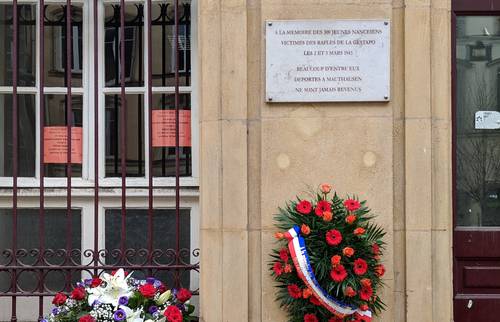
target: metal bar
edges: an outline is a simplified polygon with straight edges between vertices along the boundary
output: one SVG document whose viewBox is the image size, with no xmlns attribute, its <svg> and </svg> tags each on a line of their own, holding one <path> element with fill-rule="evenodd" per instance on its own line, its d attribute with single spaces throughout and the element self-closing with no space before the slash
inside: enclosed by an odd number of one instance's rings
<svg viewBox="0 0 500 322">
<path fill-rule="evenodd" d="M 93 261 L 94 269 L 94 276 L 97 276 L 98 272 L 99 259 L 99 255 L 98 251 L 99 247 L 98 231 L 99 227 L 99 149 L 99 99 L 98 66 L 98 48 L 99 44 L 98 31 L 99 28 L 97 18 L 98 20 L 98 0 L 94 0 L 93 5 L 94 35 L 94 172 L 94 245 L 94 257 Z"/>
<path fill-rule="evenodd" d="M 13 129 L 12 138 L 12 165 L 13 187 L 13 206 L 12 229 L 13 233 L 12 248 L 14 258 L 13 262 L 15 267 L 17 264 L 17 222 L 18 184 L 18 105 L 17 92 L 18 60 L 18 11 L 17 0 L 13 0 L 13 40 L 12 44 L 13 48 L 12 53 L 12 84 L 13 88 L 12 101 L 12 125 Z M 17 299 L 16 295 L 17 291 L 17 271 L 15 268 L 12 273 L 12 289 L 14 294 L 12 297 L 11 322 L 17 321 Z"/>
<path fill-rule="evenodd" d="M 39 97 L 39 117 L 40 139 L 39 143 L 40 147 L 39 155 L 40 161 L 39 167 L 40 177 L 39 215 L 39 235 L 40 253 L 38 263 L 42 265 L 43 259 L 43 254 L 45 250 L 45 222 L 44 193 L 44 178 L 45 174 L 44 153 L 44 124 L 45 120 L 44 79 L 45 68 L 44 61 L 45 39 L 45 5 L 44 0 L 40 0 L 39 15 L 39 40 L 40 44 L 39 49 L 40 53 L 39 70 L 40 83 L 39 88 L 40 88 Z M 43 296 L 39 296 L 39 321 L 43 321 Z M 44 272 L 40 270 L 39 292 L 43 293 L 44 287 Z"/>
<path fill-rule="evenodd" d="M 175 80 L 175 124 L 176 128 L 175 147 L 175 204 L 176 226 L 176 253 L 177 259 L 176 263 L 179 264 L 180 260 L 180 169 L 179 126 L 179 50 L 179 2 L 178 0 L 174 0 L 175 38 L 174 36 L 175 44 L 174 56 Z M 179 272 L 176 272 L 176 277 L 175 281 L 177 289 L 180 285 L 180 276 Z"/>
<path fill-rule="evenodd" d="M 150 265 L 152 261 L 153 243 L 153 170 L 152 163 L 153 165 L 152 132 L 152 26 L 151 22 L 152 8 L 152 1 L 148 0 L 147 3 L 148 8 L 147 13 L 147 21 L 148 61 L 147 72 L 148 86 L 147 90 L 148 100 L 148 138 L 149 136 L 148 145 L 148 156 L 149 154 L 148 167 L 149 171 L 148 178 L 148 255 L 149 257 L 148 262 Z"/>
<path fill-rule="evenodd" d="M 71 90 L 72 84 L 72 31 L 71 21 L 72 19 L 71 8 L 71 0 L 67 0 L 66 3 L 66 74 L 67 82 L 66 107 L 67 143 L 67 161 L 66 165 L 67 179 L 67 231 L 66 242 L 67 256 L 66 261 L 70 261 L 72 242 L 72 213 L 71 209 L 72 205 L 72 197 L 71 193 L 72 181 L 72 155 L 71 151 L 72 147 L 72 139 L 71 132 L 73 124 L 72 115 L 72 94 Z M 71 271 L 68 271 L 66 283 L 67 288 L 70 289 L 71 279 Z"/>
<path fill-rule="evenodd" d="M 121 188 L 122 192 L 121 197 L 121 252 L 122 258 L 123 260 L 125 255 L 126 235 L 126 176 L 127 172 L 126 157 L 126 108 L 125 83 L 125 0 L 120 0 L 120 81 L 121 91 L 120 136 L 121 140 L 120 144 L 121 158 Z"/>
</svg>

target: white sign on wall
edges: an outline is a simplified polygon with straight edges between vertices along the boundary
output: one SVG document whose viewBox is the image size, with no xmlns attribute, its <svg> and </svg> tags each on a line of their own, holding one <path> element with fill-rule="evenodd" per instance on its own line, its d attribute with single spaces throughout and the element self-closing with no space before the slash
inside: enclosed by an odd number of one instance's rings
<svg viewBox="0 0 500 322">
<path fill-rule="evenodd" d="M 288 21 L 266 21 L 266 101 L 271 102 L 293 102 L 388 101 L 390 97 L 390 23 L 385 20 L 292 20 Z"/>
</svg>

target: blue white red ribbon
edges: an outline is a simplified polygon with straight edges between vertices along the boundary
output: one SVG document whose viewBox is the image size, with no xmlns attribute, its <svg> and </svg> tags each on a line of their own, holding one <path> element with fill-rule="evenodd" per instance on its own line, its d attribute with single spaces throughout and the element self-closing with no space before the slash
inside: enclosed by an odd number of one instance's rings
<svg viewBox="0 0 500 322">
<path fill-rule="evenodd" d="M 352 306 L 335 299 L 326 292 L 319 284 L 313 272 L 305 245 L 304 239 L 300 234 L 300 229 L 297 225 L 284 234 L 288 241 L 288 247 L 298 275 L 320 303 L 333 314 L 341 318 L 355 314 L 360 316 L 363 320 L 367 322 L 371 321 L 372 314 L 370 310 L 363 311 L 358 308 Z"/>
</svg>

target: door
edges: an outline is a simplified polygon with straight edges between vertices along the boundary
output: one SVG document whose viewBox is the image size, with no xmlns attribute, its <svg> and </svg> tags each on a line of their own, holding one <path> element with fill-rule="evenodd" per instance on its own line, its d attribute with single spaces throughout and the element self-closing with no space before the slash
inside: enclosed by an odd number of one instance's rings
<svg viewBox="0 0 500 322">
<path fill-rule="evenodd" d="M 454 199 L 454 321 L 459 322 L 496 322 L 500 321 L 500 85 L 500 13 L 483 13 L 458 13 L 453 16 L 452 38 L 454 42 L 453 51 L 453 101 Z"/>
</svg>

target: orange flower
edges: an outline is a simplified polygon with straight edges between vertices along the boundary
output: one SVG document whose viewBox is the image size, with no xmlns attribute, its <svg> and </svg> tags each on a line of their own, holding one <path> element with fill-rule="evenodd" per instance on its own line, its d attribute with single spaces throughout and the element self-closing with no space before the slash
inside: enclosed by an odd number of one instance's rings
<svg viewBox="0 0 500 322">
<path fill-rule="evenodd" d="M 371 280 L 367 278 L 364 278 L 360 280 L 360 283 L 362 286 L 367 288 L 372 286 L 372 284 Z"/>
<path fill-rule="evenodd" d="M 361 235 L 365 233 L 365 229 L 361 227 L 359 227 L 354 230 L 354 234 L 359 236 L 360 235 Z"/>
<path fill-rule="evenodd" d="M 291 273 L 292 271 L 292 266 L 290 264 L 286 264 L 284 270 L 285 273 Z"/>
<path fill-rule="evenodd" d="M 354 222 L 357 218 L 355 215 L 351 214 L 347 216 L 345 220 L 347 224 L 353 224 Z"/>
<path fill-rule="evenodd" d="M 322 192 L 326 194 L 330 192 L 332 188 L 332 185 L 331 185 L 327 183 L 324 183 L 320 185 L 320 188 Z"/>
<path fill-rule="evenodd" d="M 336 255 L 335 255 L 331 257 L 331 263 L 333 267 L 334 265 L 334 267 L 338 265 L 339 263 L 340 265 L 341 257 L 342 256 Z"/>
<path fill-rule="evenodd" d="M 311 289 L 307 288 L 303 290 L 303 298 L 305 299 L 309 298 L 312 294 L 312 293 Z"/>
<path fill-rule="evenodd" d="M 302 224 L 301 228 L 301 232 L 305 235 L 309 235 L 310 233 L 310 227 L 308 225 L 304 224 Z"/>
<path fill-rule="evenodd" d="M 354 251 L 355 252 L 353 248 L 349 247 L 345 247 L 343 250 L 343 254 L 347 257 L 352 257 L 350 256 L 354 255 Z"/>
<path fill-rule="evenodd" d="M 348 297 L 354 297 L 356 295 L 356 291 L 351 287 L 349 286 L 344 290 L 344 294 Z"/>
<path fill-rule="evenodd" d="M 379 275 L 377 276 L 382 277 L 385 273 L 385 269 L 384 265 L 380 264 L 375 267 L 375 271 L 376 275 Z"/>
<path fill-rule="evenodd" d="M 284 234 L 280 232 L 276 232 L 274 236 L 275 238 L 279 240 L 282 239 L 283 239 L 284 235 Z"/>
<path fill-rule="evenodd" d="M 325 211 L 323 214 L 323 220 L 327 222 L 330 222 L 332 220 L 333 216 L 333 214 L 329 211 Z"/>
</svg>

